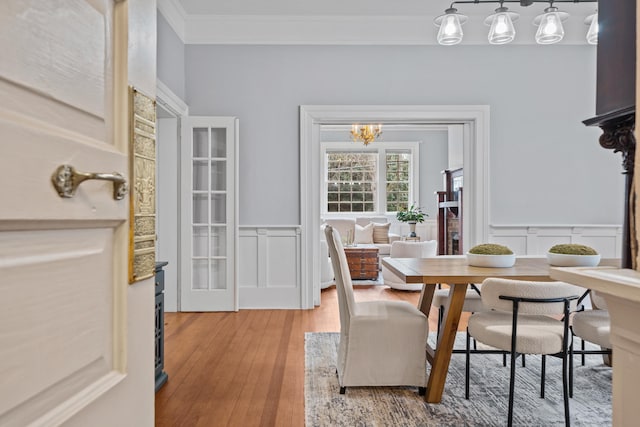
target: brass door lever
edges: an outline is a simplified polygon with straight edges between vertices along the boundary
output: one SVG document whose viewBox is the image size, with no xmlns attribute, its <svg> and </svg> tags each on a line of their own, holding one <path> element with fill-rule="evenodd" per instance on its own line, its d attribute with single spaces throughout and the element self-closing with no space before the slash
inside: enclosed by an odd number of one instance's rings
<svg viewBox="0 0 640 427">
<path fill-rule="evenodd" d="M 79 185 L 86 180 L 104 180 L 113 182 L 113 196 L 115 200 L 122 200 L 128 192 L 128 186 L 126 178 L 122 175 L 116 172 L 112 173 L 86 173 L 77 171 L 72 165 L 61 165 L 55 171 L 52 176 L 52 182 L 60 197 L 67 198 L 73 197 Z"/>
</svg>

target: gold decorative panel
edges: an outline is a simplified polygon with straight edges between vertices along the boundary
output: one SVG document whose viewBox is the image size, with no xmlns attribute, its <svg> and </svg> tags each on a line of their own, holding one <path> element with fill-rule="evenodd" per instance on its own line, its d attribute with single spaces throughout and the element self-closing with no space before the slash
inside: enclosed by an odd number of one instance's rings
<svg viewBox="0 0 640 427">
<path fill-rule="evenodd" d="M 129 92 L 131 167 L 130 214 L 129 252 L 129 284 L 151 277 L 155 274 L 155 243 L 156 239 L 155 228 L 156 208 L 155 204 L 156 134 L 156 101 L 152 99 L 130 86 Z"/>
</svg>

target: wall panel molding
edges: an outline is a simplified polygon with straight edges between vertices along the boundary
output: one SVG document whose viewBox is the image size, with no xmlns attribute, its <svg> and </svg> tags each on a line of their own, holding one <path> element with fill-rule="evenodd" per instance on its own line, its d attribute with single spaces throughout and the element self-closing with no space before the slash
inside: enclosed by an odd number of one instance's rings
<svg viewBox="0 0 640 427">
<path fill-rule="evenodd" d="M 257 226 L 240 226 L 238 268 L 239 266 L 239 301 L 240 309 L 302 309 L 301 292 L 302 287 L 301 260 L 301 227 L 297 225 L 259 225 Z"/>
<path fill-rule="evenodd" d="M 621 258 L 622 244 L 622 225 L 602 225 L 588 224 L 574 225 L 562 224 L 530 225 L 523 224 L 501 225 L 489 225 L 489 242 L 506 245 L 518 255 L 544 255 L 550 247 L 556 244 L 571 243 L 583 244 L 593 247 L 605 258 Z"/>
</svg>

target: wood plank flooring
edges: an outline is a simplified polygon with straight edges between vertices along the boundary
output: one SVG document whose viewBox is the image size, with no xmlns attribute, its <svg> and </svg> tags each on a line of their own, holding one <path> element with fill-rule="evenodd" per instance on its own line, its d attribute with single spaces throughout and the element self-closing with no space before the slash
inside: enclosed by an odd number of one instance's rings
<svg viewBox="0 0 640 427">
<path fill-rule="evenodd" d="M 165 370 L 169 376 L 168 382 L 156 393 L 155 406 L 156 426 L 200 426 L 204 427 L 227 426 L 265 426 L 304 427 L 304 332 L 338 332 L 340 327 L 336 291 L 334 286 L 322 291 L 320 306 L 312 310 L 241 310 L 235 313 L 165 313 Z M 355 294 L 358 301 L 381 299 L 405 300 L 417 305 L 419 293 L 393 290 L 385 286 L 355 286 Z M 430 314 L 430 331 L 436 331 L 437 313 L 433 308 Z M 459 326 L 465 328 L 466 321 Z"/>
</svg>

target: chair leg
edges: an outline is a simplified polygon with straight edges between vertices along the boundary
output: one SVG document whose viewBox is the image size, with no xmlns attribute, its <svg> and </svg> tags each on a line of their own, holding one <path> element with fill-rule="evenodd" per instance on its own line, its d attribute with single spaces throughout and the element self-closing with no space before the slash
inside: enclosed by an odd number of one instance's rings
<svg viewBox="0 0 640 427">
<path fill-rule="evenodd" d="M 436 338 L 436 344 L 439 340 L 440 333 L 441 327 L 441 325 L 443 321 L 444 313 L 444 306 L 439 306 L 438 311 L 437 333 Z"/>
<path fill-rule="evenodd" d="M 467 328 L 466 337 L 466 349 L 465 356 L 466 354 L 465 363 L 465 399 L 469 400 L 469 391 L 470 369 L 470 336 Z"/>
<path fill-rule="evenodd" d="M 573 357 L 574 359 L 573 348 L 573 340 L 569 348 L 569 397 L 573 399 L 573 391 L 574 385 L 573 387 L 574 373 L 574 362 Z"/>
<path fill-rule="evenodd" d="M 516 354 L 513 350 L 511 353 L 510 382 L 509 387 L 509 396 L 508 419 L 508 427 L 512 427 L 513 423 L 513 414 L 514 394 L 515 382 L 516 360 Z"/>
<path fill-rule="evenodd" d="M 346 387 L 340 387 L 340 394 L 345 394 L 346 390 Z"/>
<path fill-rule="evenodd" d="M 503 367 L 506 367 L 507 365 L 507 353 L 503 353 Z"/>
<path fill-rule="evenodd" d="M 585 348 L 585 340 L 583 339 L 581 339 L 581 351 L 582 349 L 581 360 L 582 366 L 585 366 L 585 352 L 584 354 Z"/>
<path fill-rule="evenodd" d="M 565 350 L 562 358 L 563 362 L 562 361 L 563 377 L 563 394 L 565 417 L 565 426 L 568 427 L 570 426 L 570 418 L 569 399 L 568 382 L 568 378 L 567 354 Z"/>
<path fill-rule="evenodd" d="M 419 396 L 424 396 L 426 393 L 426 387 L 420 387 L 419 386 L 418 391 Z"/>
<path fill-rule="evenodd" d="M 525 367 L 526 367 L 525 355 L 523 353 L 522 357 L 522 361 L 521 361 L 523 369 Z"/>
<path fill-rule="evenodd" d="M 541 380 L 540 397 L 543 398 L 545 397 L 545 387 L 546 367 L 546 355 L 542 355 L 541 360 Z"/>
</svg>

